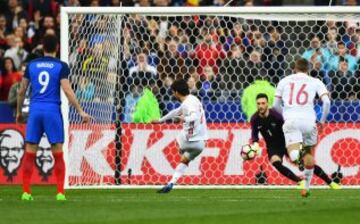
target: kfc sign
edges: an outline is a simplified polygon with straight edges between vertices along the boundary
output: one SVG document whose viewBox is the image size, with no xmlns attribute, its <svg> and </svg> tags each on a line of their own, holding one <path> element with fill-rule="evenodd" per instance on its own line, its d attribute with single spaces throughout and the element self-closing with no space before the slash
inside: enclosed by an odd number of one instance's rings
<svg viewBox="0 0 360 224">
<path fill-rule="evenodd" d="M 246 144 L 250 137 L 250 129 L 248 124 L 209 124 L 209 139 L 205 149 L 195 160 L 191 162 L 184 176 L 179 180 L 179 184 L 218 185 L 225 185 L 256 184 L 256 179 L 260 171 L 265 172 L 268 184 L 294 184 L 280 175 L 268 162 L 266 150 L 253 161 L 243 161 L 240 155 L 241 145 Z M 149 125 L 133 124 L 125 124 L 122 126 L 121 179 L 123 184 L 163 184 L 169 180 L 180 158 L 175 140 L 181 126 L 170 124 Z M 68 149 L 67 170 L 70 185 L 84 185 L 113 184 L 116 166 L 115 161 L 115 129 L 110 125 L 70 125 L 70 140 Z M 315 153 L 316 162 L 330 175 L 340 167 L 343 175 L 342 185 L 360 185 L 360 123 L 353 124 L 339 123 L 337 124 L 327 124 L 317 146 Z M 22 159 L 24 155 L 24 144 L 25 126 L 13 124 L 0 124 L 0 184 L 18 184 L 22 182 Z M 47 138 L 43 135 L 35 162 L 35 169 L 39 172 L 34 172 L 33 181 L 37 184 L 52 184 L 56 182 L 53 173 L 54 161 Z M 298 175 L 303 174 L 285 158 L 284 163 Z M 314 184 L 323 184 L 321 180 L 314 178 Z"/>
<path fill-rule="evenodd" d="M 284 178 L 272 168 L 267 159 L 266 150 L 264 150 L 263 155 L 252 161 L 243 161 L 240 155 L 241 145 L 246 144 L 250 136 L 250 130 L 248 124 L 209 124 L 209 140 L 206 148 L 190 165 L 184 177 L 180 179 L 179 184 L 255 184 L 255 176 L 260 170 L 260 165 L 268 177 L 268 184 L 293 184 L 288 180 Z M 176 144 L 176 137 L 181 127 L 177 125 L 164 124 L 160 125 L 142 125 L 128 124 L 123 126 L 122 142 L 121 173 L 122 183 L 139 184 L 162 184 L 170 178 L 180 158 Z M 97 184 L 105 180 L 112 183 L 115 170 L 114 130 L 93 126 L 91 130 L 73 126 L 71 132 L 71 142 L 69 150 L 69 168 L 70 184 L 79 184 L 79 180 L 84 180 L 88 184 Z M 317 162 L 329 175 L 337 170 L 340 164 L 344 177 L 343 184 L 360 184 L 360 124 L 328 124 L 325 128 L 325 133 L 320 136 L 315 156 Z M 302 175 L 295 166 L 285 161 L 288 166 L 298 174 Z M 321 180 L 315 179 L 314 184 L 322 184 Z"/>
</svg>

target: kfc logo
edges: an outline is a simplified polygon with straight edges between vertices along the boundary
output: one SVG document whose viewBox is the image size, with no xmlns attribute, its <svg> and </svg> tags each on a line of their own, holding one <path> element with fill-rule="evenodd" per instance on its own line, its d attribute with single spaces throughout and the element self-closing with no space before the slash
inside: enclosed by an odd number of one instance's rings
<svg viewBox="0 0 360 224">
<path fill-rule="evenodd" d="M 42 177 L 42 181 L 47 181 L 49 176 L 51 176 L 53 167 L 54 167 L 55 161 L 53 155 L 52 156 L 51 146 L 47 139 L 46 135 L 43 135 L 40 141 L 38 149 L 36 153 L 36 159 L 35 163 L 37 168 L 38 168 L 40 176 Z"/>
<path fill-rule="evenodd" d="M 12 129 L 8 129 L 3 131 L 0 133 L 0 165 L 4 170 L 5 171 L 4 175 L 8 177 L 8 181 L 12 181 L 13 177 L 16 176 L 16 172 L 20 166 L 22 158 L 23 158 L 24 154 L 24 139 L 22 135 L 19 131 Z"/>
</svg>

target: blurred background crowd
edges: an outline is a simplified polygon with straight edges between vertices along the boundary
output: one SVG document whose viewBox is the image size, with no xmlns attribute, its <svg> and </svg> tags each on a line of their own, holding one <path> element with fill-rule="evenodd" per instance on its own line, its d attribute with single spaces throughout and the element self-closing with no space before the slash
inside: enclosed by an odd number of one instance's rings
<svg viewBox="0 0 360 224">
<path fill-rule="evenodd" d="M 311 63 L 310 75 L 321 79 L 326 83 L 334 100 L 343 100 L 352 101 L 360 99 L 360 72 L 359 68 L 360 50 L 360 24 L 353 21 L 309 21 L 304 22 L 246 19 L 226 16 L 218 17 L 202 16 L 162 17 L 127 16 L 122 19 L 121 36 L 122 47 L 120 52 L 114 47 L 116 43 L 114 30 L 119 30 L 114 20 L 101 16 L 89 16 L 74 16 L 70 21 L 70 65 L 74 73 L 72 77 L 76 95 L 84 101 L 93 102 L 102 102 L 114 99 L 115 86 L 118 67 L 123 74 L 121 84 L 124 93 L 125 121 L 132 121 L 134 108 L 145 89 L 149 89 L 159 103 L 160 110 L 166 110 L 164 102 L 172 101 L 170 86 L 175 78 L 185 78 L 188 82 L 191 92 L 204 100 L 221 102 L 232 101 L 242 101 L 243 108 L 247 107 L 247 101 L 252 98 L 245 95 L 254 95 L 255 89 L 269 89 L 269 96 L 280 79 L 292 72 L 292 64 L 296 58 L 303 57 Z M 229 3 L 229 6 L 246 6 L 317 5 L 329 5 L 329 0 L 236 0 L 232 1 L 224 0 L 88 0 L 28 0 L 9 0 L 0 2 L 0 101 L 6 101 L 15 108 L 17 91 L 27 62 L 43 54 L 41 42 L 43 36 L 48 33 L 60 35 L 60 6 L 138 6 L 222 6 Z M 356 0 L 334 0 L 331 4 L 353 6 L 360 3 Z"/>
</svg>

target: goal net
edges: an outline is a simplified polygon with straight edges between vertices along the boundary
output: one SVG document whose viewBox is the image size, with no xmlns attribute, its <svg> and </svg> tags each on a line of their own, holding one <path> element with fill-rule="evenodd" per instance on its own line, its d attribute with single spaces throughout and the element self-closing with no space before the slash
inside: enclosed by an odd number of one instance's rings
<svg viewBox="0 0 360 224">
<path fill-rule="evenodd" d="M 77 96 L 85 111 L 95 117 L 92 124 L 84 125 L 73 108 L 64 103 L 65 119 L 68 128 L 66 156 L 67 164 L 67 187 L 92 187 L 161 185 L 169 181 L 180 158 L 175 139 L 182 125 L 176 123 L 150 124 L 151 119 L 158 118 L 179 105 L 171 94 L 170 86 L 175 79 L 182 78 L 187 80 L 192 94 L 200 98 L 205 108 L 210 138 L 205 149 L 190 165 L 184 176 L 178 181 L 179 185 L 204 186 L 288 186 L 296 184 L 280 175 L 269 162 L 264 141 L 260 144 L 264 149 L 261 155 L 250 161 L 243 161 L 240 155 L 241 146 L 249 142 L 251 132 L 248 120 L 256 110 L 255 97 L 257 93 L 267 93 L 272 104 L 276 85 L 280 79 L 291 74 L 294 61 L 299 58 L 304 58 L 312 64 L 309 74 L 322 80 L 330 91 L 332 100 L 331 109 L 324 131 L 320 136 L 315 153 L 316 162 L 330 176 L 346 186 L 360 185 L 360 103 L 359 59 L 360 55 L 360 9 L 356 7 L 346 8 L 283 8 L 62 8 L 61 45 L 62 59 L 69 63 L 71 71 L 70 80 Z M 301 177 L 301 172 L 284 156 L 284 164 Z M 314 176 L 313 185 L 324 185 L 323 181 Z M 321 103 L 316 101 L 315 109 L 320 116 Z"/>
</svg>

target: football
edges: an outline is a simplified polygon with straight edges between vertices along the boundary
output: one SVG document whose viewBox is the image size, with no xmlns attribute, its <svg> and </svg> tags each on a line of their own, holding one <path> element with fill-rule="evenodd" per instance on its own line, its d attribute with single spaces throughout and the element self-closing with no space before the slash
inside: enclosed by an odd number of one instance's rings
<svg viewBox="0 0 360 224">
<path fill-rule="evenodd" d="M 245 144 L 247 145 L 243 145 L 241 151 L 241 156 L 243 159 L 244 160 L 251 160 L 255 158 L 257 153 L 257 152 L 256 148 L 249 144 Z"/>
</svg>

